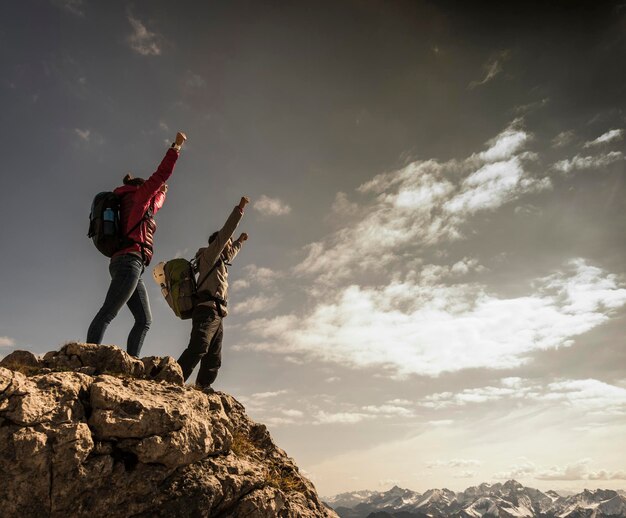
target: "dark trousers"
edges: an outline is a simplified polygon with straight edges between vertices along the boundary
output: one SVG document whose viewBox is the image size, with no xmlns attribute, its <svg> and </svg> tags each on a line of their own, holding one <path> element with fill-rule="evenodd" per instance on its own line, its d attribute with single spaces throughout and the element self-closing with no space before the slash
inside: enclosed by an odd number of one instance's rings
<svg viewBox="0 0 626 518">
<path fill-rule="evenodd" d="M 86 342 L 90 343 L 101 344 L 103 339 L 105 331 L 110 323 L 115 317 L 123 306 L 127 305 L 133 315 L 135 322 L 129 334 L 127 342 L 127 350 L 129 354 L 137 357 L 140 352 L 145 336 L 151 324 L 151 311 L 147 292 L 141 276 L 145 268 L 142 259 L 132 254 L 125 254 L 113 258 L 110 263 L 109 270 L 111 277 L 111 282 L 102 307 L 94 318 L 88 330 Z"/>
<path fill-rule="evenodd" d="M 196 365 L 200 362 L 200 369 L 196 380 L 196 384 L 203 387 L 209 387 L 216 379 L 221 363 L 221 352 L 223 333 L 222 319 L 214 309 L 199 305 L 194 310 L 192 316 L 192 329 L 189 344 L 178 360 L 183 372 L 184 380 L 188 379 Z"/>
</svg>

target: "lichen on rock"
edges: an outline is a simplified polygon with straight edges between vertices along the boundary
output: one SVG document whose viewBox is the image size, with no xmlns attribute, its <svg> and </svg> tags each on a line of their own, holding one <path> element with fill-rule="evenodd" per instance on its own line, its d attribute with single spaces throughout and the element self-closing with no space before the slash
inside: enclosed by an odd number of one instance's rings
<svg viewBox="0 0 626 518">
<path fill-rule="evenodd" d="M 184 517 L 336 517 L 335 513 L 321 502 L 311 482 L 301 475 L 293 460 L 275 445 L 266 427 L 249 419 L 243 406 L 231 396 L 219 392 L 208 394 L 184 385 L 179 365 L 171 358 L 150 357 L 139 360 L 114 346 L 71 343 L 40 358 L 26 351 L 15 351 L 0 361 L 0 505 L 3 517 L 83 517 L 177 516 Z"/>
</svg>

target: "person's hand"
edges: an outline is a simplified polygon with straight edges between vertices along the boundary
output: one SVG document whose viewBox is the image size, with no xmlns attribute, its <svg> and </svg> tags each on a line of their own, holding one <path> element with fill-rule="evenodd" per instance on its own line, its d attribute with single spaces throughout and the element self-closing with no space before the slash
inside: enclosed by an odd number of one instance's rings
<svg viewBox="0 0 626 518">
<path fill-rule="evenodd" d="M 165 183 L 163 183 L 160 188 L 159 191 L 163 193 L 164 194 L 166 194 L 168 190 L 168 185 Z"/>
<path fill-rule="evenodd" d="M 238 239 L 239 242 L 243 242 L 247 240 L 248 238 L 248 234 L 244 232 L 245 233 L 242 233 Z"/>
<path fill-rule="evenodd" d="M 185 142 L 187 138 L 185 134 L 181 132 L 178 132 L 176 135 L 175 144 L 179 146 L 182 146 L 184 142 Z"/>
<path fill-rule="evenodd" d="M 239 206 L 239 207 L 242 211 L 245 207 L 250 201 L 249 197 L 243 196 L 240 201 Z"/>
</svg>

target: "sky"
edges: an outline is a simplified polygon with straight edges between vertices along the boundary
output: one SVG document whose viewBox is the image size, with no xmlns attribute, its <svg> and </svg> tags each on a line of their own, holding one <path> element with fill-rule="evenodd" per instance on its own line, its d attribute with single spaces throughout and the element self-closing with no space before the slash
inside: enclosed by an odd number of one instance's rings
<svg viewBox="0 0 626 518">
<path fill-rule="evenodd" d="M 242 400 L 252 418 L 267 424 L 277 444 L 293 457 L 323 495 L 362 489 L 388 490 L 393 484 L 419 491 L 441 486 L 455 490 L 511 478 L 540 489 L 626 488 L 626 182 L 624 141 L 626 128 L 626 2 L 487 2 L 413 1 L 156 1 L 29 0 L 4 4 L 0 30 L 0 135 L 3 145 L 0 200 L 3 295 L 0 299 L 0 356 L 20 348 L 42 353 L 83 339 L 109 285 L 107 261 L 86 237 L 90 204 L 95 193 L 117 187 L 126 172 L 145 177 L 153 172 L 179 129 L 189 136 L 169 183 L 168 199 L 157 217 L 154 264 L 175 257 L 191 257 L 224 222 L 243 194 L 252 199 L 238 230 L 251 236 L 230 270 L 230 311 L 225 323 L 222 369 L 214 386 Z M 141 354 L 179 356 L 189 340 L 190 322 L 178 320 L 164 301 L 148 269 L 145 274 L 154 320 Z M 108 328 L 104 342 L 124 346 L 133 320 L 125 308 Z"/>
</svg>

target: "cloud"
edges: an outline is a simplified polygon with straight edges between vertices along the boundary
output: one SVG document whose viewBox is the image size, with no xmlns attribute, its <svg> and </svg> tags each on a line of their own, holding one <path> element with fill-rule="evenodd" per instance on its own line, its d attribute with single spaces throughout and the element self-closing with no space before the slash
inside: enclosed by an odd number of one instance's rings
<svg viewBox="0 0 626 518">
<path fill-rule="evenodd" d="M 514 209 L 515 214 L 522 216 L 539 216 L 543 215 L 543 210 L 539 207 L 532 204 L 526 204 L 518 206 Z"/>
<path fill-rule="evenodd" d="M 583 459 L 567 465 L 563 467 L 555 466 L 539 471 L 535 476 L 536 479 L 543 480 L 564 480 L 568 481 L 579 480 L 626 480 L 626 471 L 623 470 L 613 471 L 603 469 L 596 471 L 590 471 L 589 466 L 591 459 Z"/>
<path fill-rule="evenodd" d="M 249 338 L 238 347 L 276 353 L 300 361 L 320 360 L 356 369 L 376 368 L 379 376 L 401 378 L 410 375 L 432 376 L 474 368 L 509 369 L 529 363 L 537 352 L 571 345 L 576 337 L 607 321 L 626 301 L 626 290 L 617 277 L 580 259 L 565 261 L 561 269 L 528 283 L 525 292 L 503 297 L 481 282 L 487 269 L 475 258 L 466 256 L 441 264 L 426 264 L 423 258 L 454 247 L 448 246 L 476 233 L 476 217 L 491 214 L 529 194 L 549 189 L 551 185 L 534 153 L 528 151 L 534 136 L 523 129 L 521 121 L 515 120 L 477 151 L 463 159 L 444 162 L 432 159 L 414 162 L 401 169 L 376 175 L 356 189 L 361 196 L 358 212 L 363 216 L 345 222 L 341 228 L 305 248 L 306 256 L 286 274 L 310 286 L 303 309 L 247 322 L 245 330 Z M 458 396 L 494 398 L 511 387 L 502 386 L 489 393 Z M 261 269 L 255 266 L 248 271 L 247 279 L 262 278 Z M 267 279 L 274 280 L 277 272 L 268 271 Z"/>
<path fill-rule="evenodd" d="M 338 192 L 333 203 L 331 207 L 333 214 L 340 216 L 350 216 L 356 214 L 358 211 L 358 204 L 349 201 L 346 193 L 342 192 Z"/>
<path fill-rule="evenodd" d="M 13 338 L 6 336 L 0 336 L 0 347 L 14 347 L 16 342 Z"/>
<path fill-rule="evenodd" d="M 498 386 L 489 386 L 465 389 L 459 392 L 443 392 L 431 394 L 425 397 L 419 402 L 420 406 L 428 408 L 439 409 L 494 402 L 504 400 L 524 400 L 530 402 L 537 402 L 545 404 L 549 407 L 567 405 L 574 409 L 587 415 L 621 416 L 626 415 L 626 389 L 618 386 L 611 385 L 595 379 L 571 380 L 560 380 L 543 385 L 520 378 L 502 378 Z"/>
<path fill-rule="evenodd" d="M 184 81 L 184 85 L 189 88 L 196 89 L 204 88 L 206 85 L 205 79 L 198 74 L 191 71 L 187 71 Z"/>
<path fill-rule="evenodd" d="M 586 156 L 576 155 L 570 159 L 566 159 L 556 162 L 553 167 L 555 169 L 564 173 L 569 173 L 576 170 L 591 169 L 595 169 L 607 166 L 613 163 L 623 160 L 624 158 L 623 154 L 618 151 L 612 151 L 605 154 L 594 156 Z"/>
<path fill-rule="evenodd" d="M 143 56 L 148 56 L 152 55 L 156 56 L 161 54 L 161 50 L 159 42 L 160 39 L 158 35 L 149 31 L 143 23 L 138 19 L 134 17 L 129 13 L 128 16 L 128 20 L 131 25 L 133 30 L 132 34 L 128 38 L 129 44 L 134 51 Z"/>
<path fill-rule="evenodd" d="M 496 473 L 493 476 L 493 478 L 502 480 L 521 479 L 529 478 L 536 472 L 537 468 L 535 464 L 529 460 L 522 457 L 517 464 L 513 465 L 510 470 Z"/>
<path fill-rule="evenodd" d="M 511 54 L 509 50 L 504 50 L 493 54 L 483 66 L 485 74 L 482 80 L 470 82 L 469 87 L 471 89 L 491 81 L 501 72 L 504 62 L 508 60 Z"/>
<path fill-rule="evenodd" d="M 289 391 L 285 390 L 280 390 L 278 391 L 272 391 L 257 393 L 252 394 L 251 398 L 254 399 L 264 399 L 276 397 L 285 394 Z"/>
<path fill-rule="evenodd" d="M 52 2 L 55 6 L 59 7 L 76 16 L 82 17 L 85 15 L 84 10 L 84 4 L 83 0 L 53 0 Z"/>
<path fill-rule="evenodd" d="M 237 291 L 245 289 L 249 287 L 250 287 L 250 282 L 247 280 L 243 279 L 239 279 L 234 282 L 231 286 L 231 288 L 235 291 Z"/>
<path fill-rule="evenodd" d="M 358 412 L 348 412 L 328 413 L 322 410 L 317 413 L 313 424 L 319 425 L 328 424 L 355 424 L 374 417 L 372 415 Z"/>
<path fill-rule="evenodd" d="M 428 462 L 426 463 L 426 467 L 430 469 L 445 468 L 472 467 L 480 466 L 481 462 L 477 460 L 471 459 L 453 459 L 449 460 L 440 460 Z"/>
<path fill-rule="evenodd" d="M 369 198 L 362 207 L 363 217 L 339 230 L 324 240 L 310 244 L 305 248 L 306 256 L 293 270 L 296 275 L 316 275 L 316 282 L 336 285 L 345 278 L 370 271 L 389 271 L 401 260 L 408 247 L 414 252 L 444 242 L 464 239 L 467 227 L 472 218 L 482 213 L 492 212 L 526 194 L 551 188 L 550 178 L 536 176 L 528 170 L 537 157 L 523 150 L 533 137 L 520 127 L 520 122 L 515 120 L 497 136 L 486 143 L 488 148 L 461 161 L 453 160 L 446 162 L 431 160 L 413 162 L 400 170 L 378 175 L 358 188 L 359 192 Z"/>
<path fill-rule="evenodd" d="M 269 310 L 275 308 L 280 300 L 280 298 L 276 296 L 269 297 L 269 296 L 260 295 L 247 298 L 242 302 L 236 304 L 234 311 L 237 314 L 243 314 L 241 315 L 256 313 Z"/>
<path fill-rule="evenodd" d="M 369 414 L 377 415 L 385 417 L 414 417 L 415 413 L 411 410 L 401 406 L 389 404 L 381 405 L 380 406 L 370 405 L 362 407 L 363 411 Z"/>
<path fill-rule="evenodd" d="M 495 474 L 494 478 L 503 480 L 533 478 L 540 480 L 563 481 L 588 480 L 626 480 L 626 471 L 622 470 L 615 471 L 603 469 L 593 471 L 590 469 L 591 459 L 587 458 L 582 459 L 564 466 L 552 466 L 548 468 L 541 468 L 531 461 L 522 457 L 519 463 L 514 465 L 509 471 L 500 472 Z"/>
<path fill-rule="evenodd" d="M 255 283 L 265 288 L 271 286 L 275 280 L 281 277 L 281 273 L 266 267 L 260 267 L 254 264 L 246 265 L 243 270 L 246 277 L 238 287 L 243 287 L 243 282 L 248 284 L 244 287 L 248 287 L 251 283 Z"/>
<path fill-rule="evenodd" d="M 616 141 L 622 140 L 623 136 L 624 130 L 620 129 L 613 129 L 606 132 L 599 137 L 594 140 L 586 142 L 583 147 L 586 148 L 592 147 Z"/>
<path fill-rule="evenodd" d="M 545 401 L 566 403 L 578 409 L 590 412 L 613 413 L 626 415 L 626 389 L 624 388 L 612 385 L 593 379 L 585 379 L 583 380 L 567 380 L 550 383 L 547 392 L 537 398 Z"/>
<path fill-rule="evenodd" d="M 277 198 L 271 198 L 263 194 L 253 205 L 253 208 L 265 216 L 279 216 L 289 214 L 291 211 L 291 207 Z"/>
<path fill-rule="evenodd" d="M 91 131 L 88 129 L 82 130 L 78 128 L 75 128 L 74 131 L 77 136 L 81 139 L 86 142 L 90 142 Z"/>
<path fill-rule="evenodd" d="M 558 134 L 552 141 L 553 147 L 557 148 L 566 146 L 574 141 L 575 135 L 573 131 L 569 130 L 570 131 L 564 131 Z"/>
<path fill-rule="evenodd" d="M 354 368 L 378 367 L 387 375 L 398 377 L 414 374 L 431 376 L 473 368 L 508 369 L 528 363 L 532 352 L 572 345 L 573 338 L 605 322 L 616 309 L 626 304 L 626 290 L 619 285 L 617 278 L 578 259 L 568 263 L 563 270 L 534 282 L 536 293 L 514 298 L 499 298 L 486 292 L 484 288 L 473 284 L 444 285 L 423 283 L 418 274 L 409 274 L 405 280 L 396 280 L 383 287 L 364 287 L 353 285 L 337 290 L 337 295 L 319 302 L 312 312 L 300 318 L 294 314 L 248 322 L 247 328 L 258 341 L 248 344 L 249 348 L 283 354 L 298 354 Z M 490 398 L 510 389 L 504 387 L 484 394 L 466 394 L 466 398 Z"/>
</svg>

